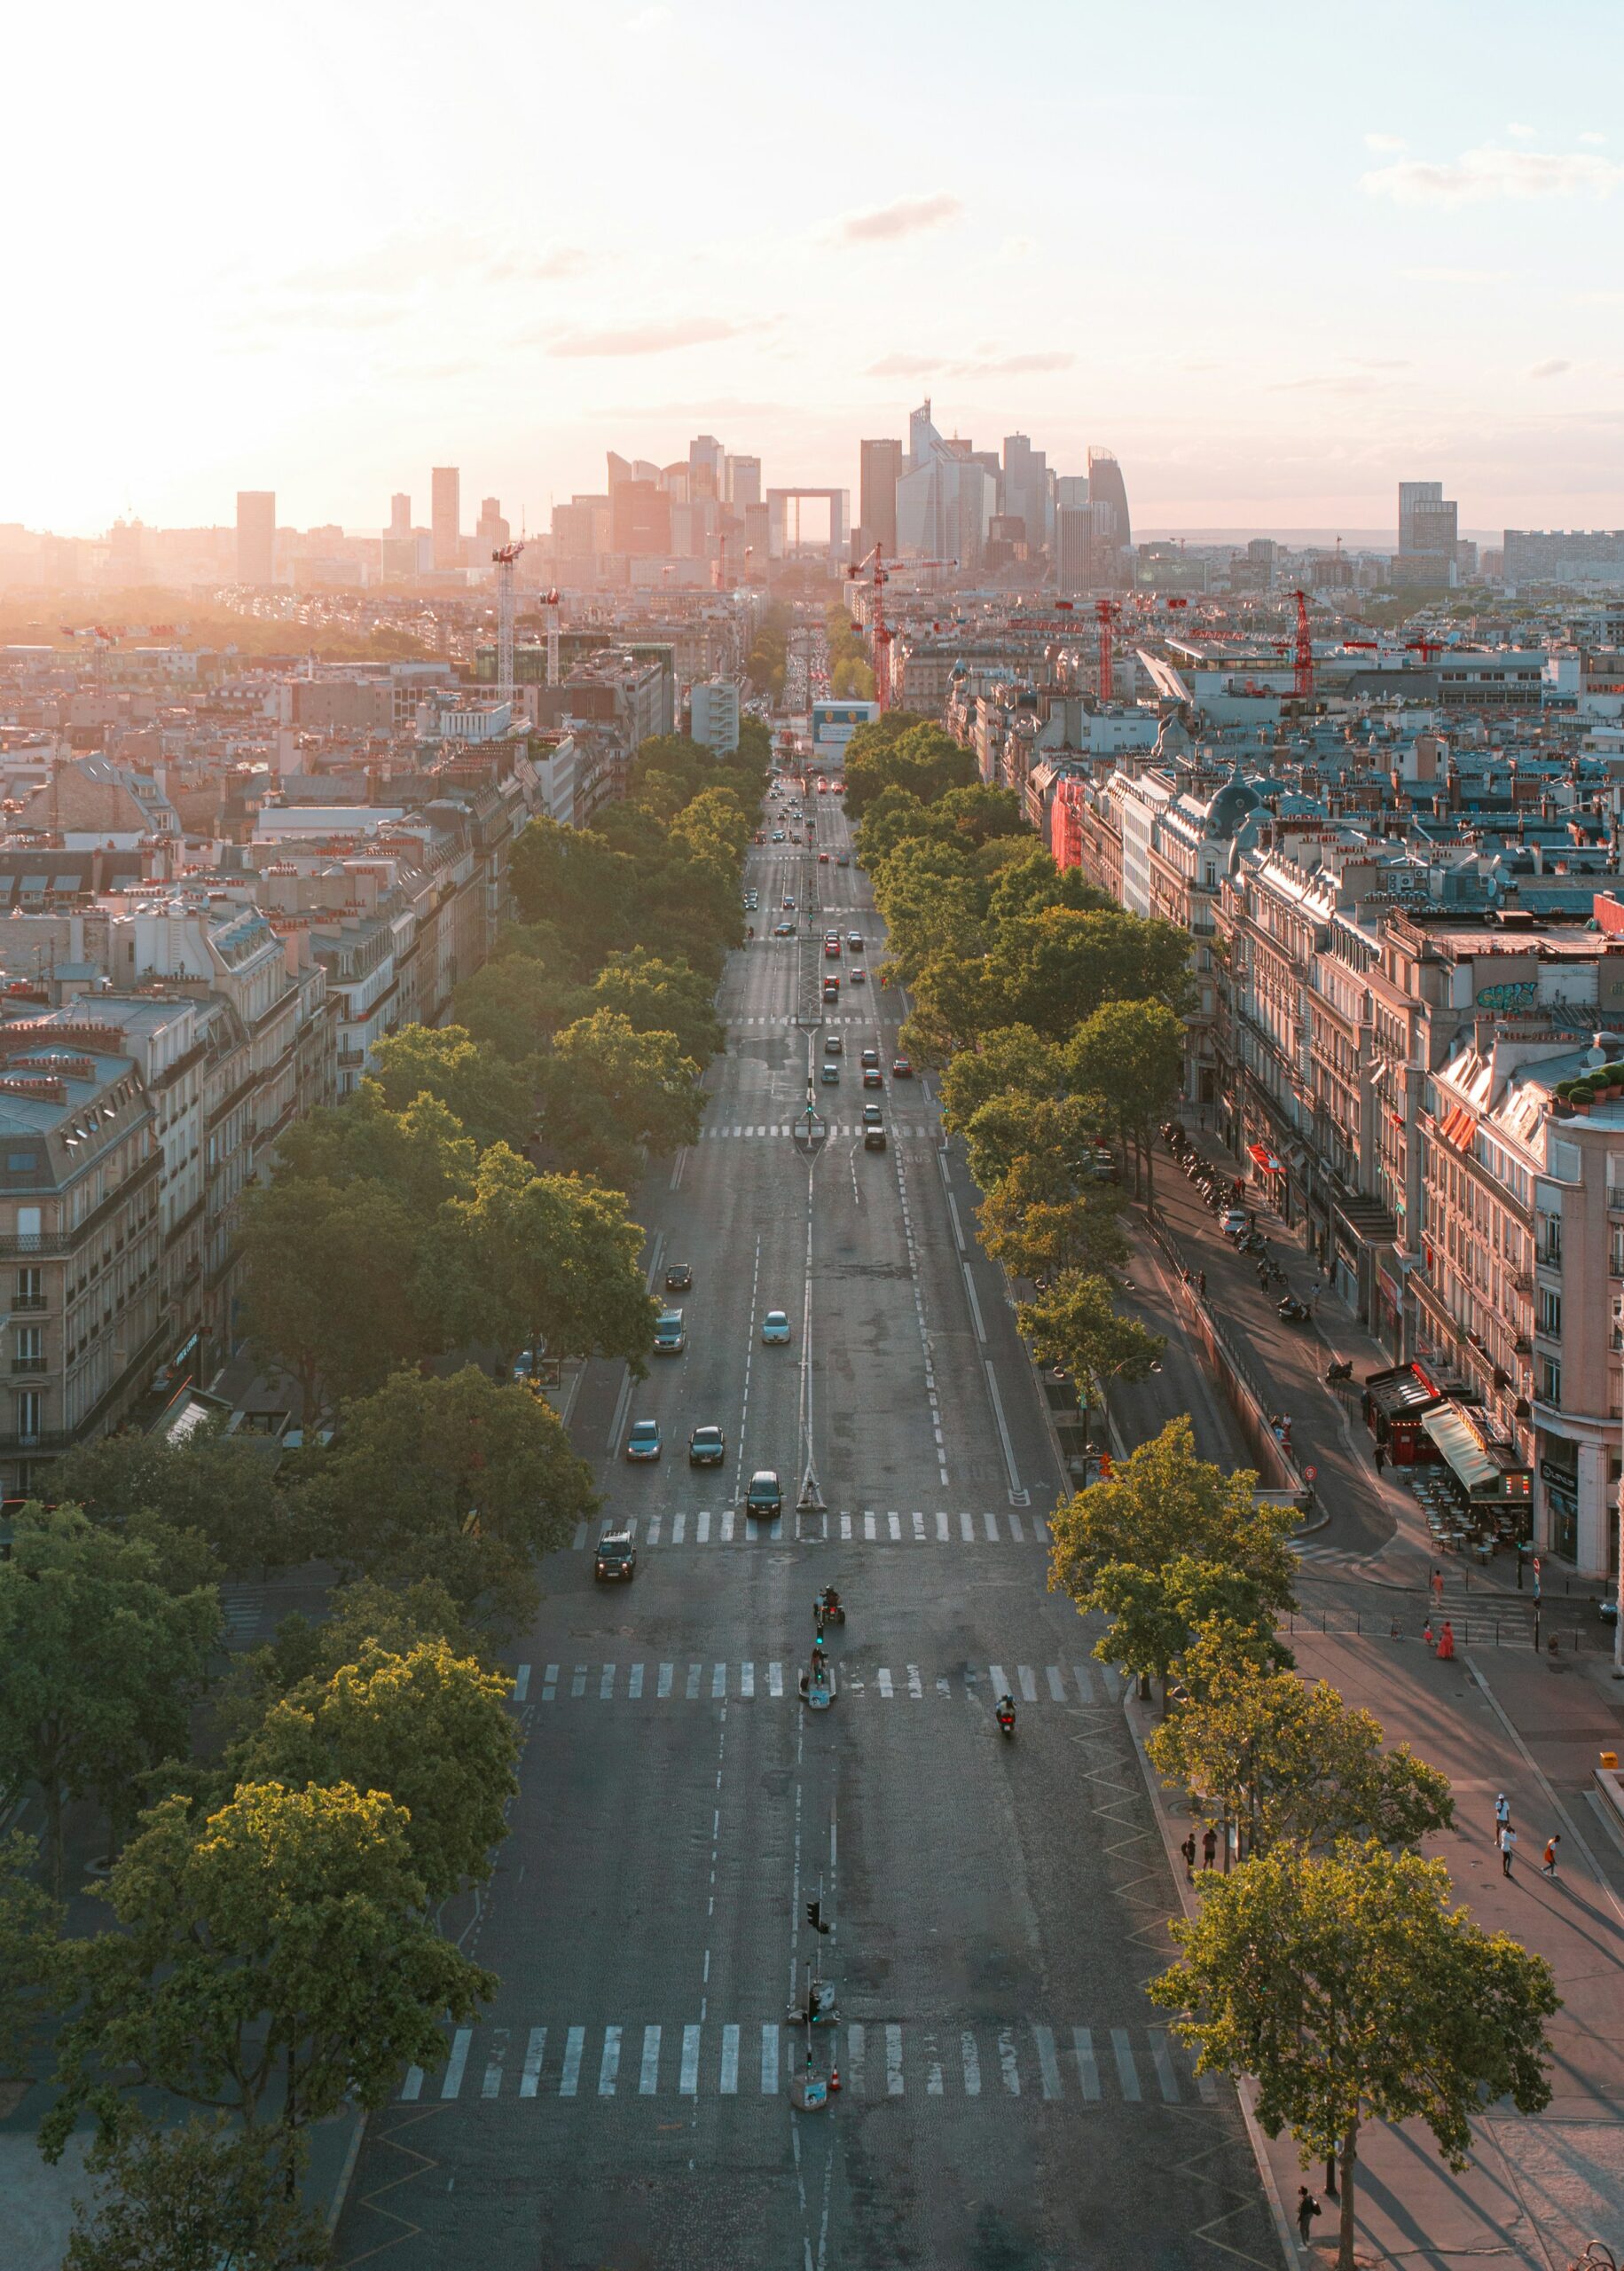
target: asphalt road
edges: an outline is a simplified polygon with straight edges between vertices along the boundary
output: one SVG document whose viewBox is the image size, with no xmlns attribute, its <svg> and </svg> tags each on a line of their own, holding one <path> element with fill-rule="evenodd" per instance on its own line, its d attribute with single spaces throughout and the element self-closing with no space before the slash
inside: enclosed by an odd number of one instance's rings
<svg viewBox="0 0 1624 2271">
<path fill-rule="evenodd" d="M 641 1564 L 630 1587 L 595 1588 L 585 1538 L 545 1566 L 546 1600 L 514 1662 L 526 1745 L 511 1837 L 467 1943 L 502 1979 L 493 2008 L 372 2122 L 340 2231 L 344 2262 L 528 2271 L 872 2271 L 892 2266 L 1015 2271 L 1278 2262 L 1263 2195 L 1228 2086 L 1197 2083 L 1141 1988 L 1165 1960 L 1173 1890 L 1117 1697 L 1073 1609 L 1046 1589 L 1045 1516 L 1058 1484 L 1051 1446 L 999 1276 L 973 1248 L 973 1191 L 944 1150 L 929 1084 L 890 1077 L 900 995 L 843 977 L 839 1009 L 813 1031 L 824 928 L 859 929 L 877 965 L 883 931 L 860 873 L 770 842 L 749 860 L 765 919 L 787 892 L 800 901 L 795 939 L 757 939 L 729 962 L 722 994 L 728 1049 L 712 1073 L 704 1136 L 639 1194 L 655 1284 L 670 1260 L 691 1263 L 686 1348 L 632 1388 L 609 1366 L 589 1371 L 570 1418 L 577 1445 L 600 1467 L 607 1512 L 638 1521 Z M 816 1945 L 840 2017 L 816 2035 L 814 2065 L 842 2083 L 826 2110 L 791 2107 L 808 2040 L 788 2014 Z M 816 1715 L 796 1701 L 818 1586 L 836 1583 L 851 1613 L 832 1640 L 837 1700 Z M 812 1089 L 831 1132 L 810 1164 L 790 1136 L 826 1033 L 844 1040 L 841 1082 Z M 889 1149 L 862 1150 L 858 1053 L 880 1049 Z M 778 1468 L 790 1504 L 780 1525 L 749 1526 L 737 1505 L 755 1467 Z M 686 1432 L 705 1422 L 726 1430 L 726 1468 L 689 1470 Z M 644 1416 L 662 1424 L 663 1461 L 627 1465 L 625 1429 Z M 824 848 L 850 849 L 842 805 L 812 798 Z M 999 1736 L 992 1703 L 1003 1684 L 1022 1701 L 1015 1741 Z M 767 1308 L 789 1312 L 790 1346 L 761 1345 Z M 804 1904 L 820 1890 L 833 1934 L 815 1942 Z M 822 1506 L 794 1511 L 809 1467 Z"/>
</svg>

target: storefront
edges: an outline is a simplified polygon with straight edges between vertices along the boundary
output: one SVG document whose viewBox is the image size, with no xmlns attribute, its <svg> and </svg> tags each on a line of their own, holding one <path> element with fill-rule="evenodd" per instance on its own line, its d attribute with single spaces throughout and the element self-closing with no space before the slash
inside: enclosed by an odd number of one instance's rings
<svg viewBox="0 0 1624 2271">
<path fill-rule="evenodd" d="M 1549 1454 L 1540 1457 L 1538 1471 L 1545 1498 L 1546 1518 L 1543 1543 L 1558 1557 L 1576 1565 L 1579 1552 L 1579 1467 L 1577 1445 L 1552 1437 Z"/>
<path fill-rule="evenodd" d="M 1532 1539 L 1533 1474 L 1518 1445 L 1491 1434 L 1482 1414 L 1449 1400 L 1423 1413 L 1420 1424 L 1454 1478 L 1464 1503 L 1467 1518 L 1481 1537 L 1505 1544 Z"/>
<path fill-rule="evenodd" d="M 1363 1417 L 1377 1444 L 1395 1466 L 1437 1463 L 1441 1455 L 1422 1424 L 1426 1414 L 1446 1403 L 1453 1394 L 1470 1394 L 1464 1384 L 1416 1363 L 1367 1375 L 1362 1399 Z"/>
</svg>

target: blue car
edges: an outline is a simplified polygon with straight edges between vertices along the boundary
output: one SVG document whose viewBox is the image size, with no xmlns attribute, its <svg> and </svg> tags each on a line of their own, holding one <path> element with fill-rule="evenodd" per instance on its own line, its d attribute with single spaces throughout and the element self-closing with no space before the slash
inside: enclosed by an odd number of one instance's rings
<svg viewBox="0 0 1624 2271">
<path fill-rule="evenodd" d="M 771 1309 L 765 1315 L 762 1329 L 762 1340 L 764 1344 L 788 1344 L 791 1339 L 790 1328 L 787 1312 L 782 1309 Z"/>
<path fill-rule="evenodd" d="M 662 1456 L 662 1440 L 659 1424 L 655 1418 L 645 1418 L 633 1422 L 626 1442 L 625 1457 L 629 1462 L 658 1461 Z"/>
</svg>

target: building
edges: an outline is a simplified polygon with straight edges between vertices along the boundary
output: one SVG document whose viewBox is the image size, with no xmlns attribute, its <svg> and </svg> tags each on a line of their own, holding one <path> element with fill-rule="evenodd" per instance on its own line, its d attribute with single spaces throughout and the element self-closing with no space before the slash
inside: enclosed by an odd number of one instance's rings
<svg viewBox="0 0 1624 2271">
<path fill-rule="evenodd" d="M 460 470 L 453 467 L 434 468 L 431 479 L 431 524 L 433 542 L 433 563 L 435 573 L 457 570 L 463 565 L 460 524 Z"/>
<path fill-rule="evenodd" d="M 735 514 L 741 515 L 763 504 L 762 466 L 759 456 L 729 454 L 726 461 L 726 502 Z"/>
<path fill-rule="evenodd" d="M 897 550 L 897 487 L 903 468 L 903 446 L 899 438 L 862 440 L 859 446 L 859 557 L 866 557 L 878 543 L 888 556 Z"/>
<path fill-rule="evenodd" d="M 475 537 L 482 570 L 488 565 L 487 554 L 507 546 L 511 539 L 510 523 L 501 514 L 499 500 L 492 496 L 482 499 L 479 518 L 476 523 Z"/>
<path fill-rule="evenodd" d="M 734 754 L 739 747 L 741 688 L 737 679 L 720 677 L 694 682 L 690 692 L 690 737 L 718 757 Z"/>
<path fill-rule="evenodd" d="M 388 532 L 388 538 L 396 542 L 408 541 L 412 536 L 412 500 L 408 492 L 395 492 L 391 498 L 389 523 Z"/>
<path fill-rule="evenodd" d="M 628 479 L 616 483 L 610 493 L 609 550 L 632 556 L 663 557 L 671 551 L 672 500 L 669 491 L 656 479 Z"/>
<path fill-rule="evenodd" d="M 1458 540 L 1457 507 L 1454 500 L 1444 499 L 1441 482 L 1410 482 L 1399 483 L 1399 547 L 1394 573 L 1400 581 L 1424 581 L 1451 585 L 1455 581 L 1456 548 Z"/>
<path fill-rule="evenodd" d="M 1016 517 L 1023 523 L 1024 538 L 1029 555 L 1035 558 L 1048 543 L 1050 514 L 1048 474 L 1045 452 L 1033 448 L 1028 437 L 1019 433 L 1004 437 L 1003 449 L 1001 514 L 1005 518 Z"/>
<path fill-rule="evenodd" d="M 1507 530 L 1504 533 L 1501 573 L 1506 585 L 1516 587 L 1541 582 L 1624 591 L 1624 530 L 1566 531 Z"/>
<path fill-rule="evenodd" d="M 276 495 L 270 491 L 238 491 L 236 507 L 237 582 L 252 586 L 270 586 L 276 581 Z"/>
<path fill-rule="evenodd" d="M 1133 547 L 1132 524 L 1125 483 L 1119 463 L 1112 452 L 1091 446 L 1087 453 L 1087 501 L 1111 507 L 1116 517 L 1115 542 L 1124 554 Z M 1120 576 L 1118 580 L 1126 581 L 1126 576 Z"/>
<path fill-rule="evenodd" d="M 1108 501 L 1057 506 L 1055 515 L 1055 587 L 1062 597 L 1073 598 L 1111 587 L 1119 580 L 1120 544 L 1116 507 Z"/>
</svg>

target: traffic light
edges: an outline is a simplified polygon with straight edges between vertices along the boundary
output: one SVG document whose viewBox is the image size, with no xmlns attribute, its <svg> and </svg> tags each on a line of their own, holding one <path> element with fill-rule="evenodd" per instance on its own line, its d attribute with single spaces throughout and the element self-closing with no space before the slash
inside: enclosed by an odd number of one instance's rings
<svg viewBox="0 0 1624 2271">
<path fill-rule="evenodd" d="M 832 1928 L 821 1920 L 821 1901 L 819 1897 L 808 1900 L 806 1905 L 807 1921 L 817 1932 L 828 1934 Z"/>
</svg>

